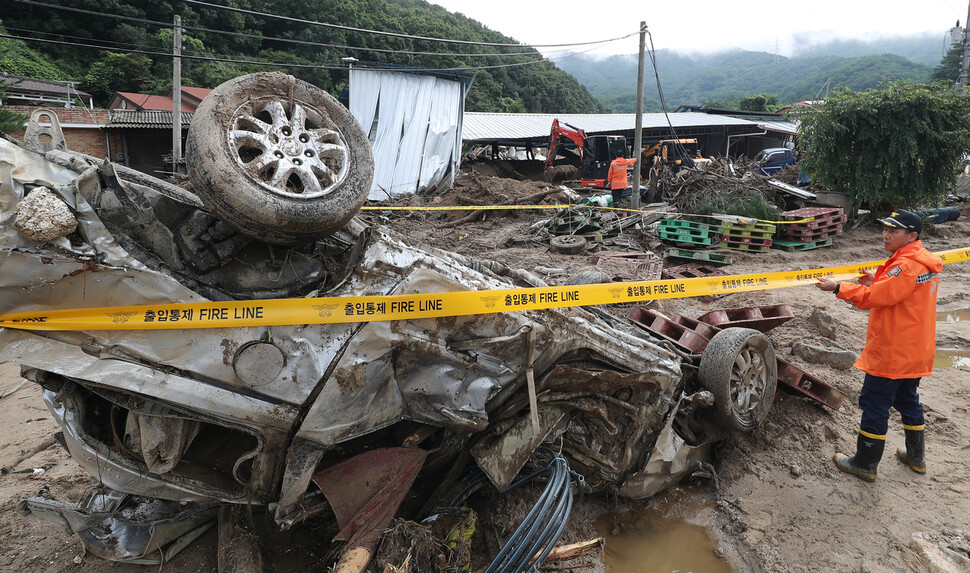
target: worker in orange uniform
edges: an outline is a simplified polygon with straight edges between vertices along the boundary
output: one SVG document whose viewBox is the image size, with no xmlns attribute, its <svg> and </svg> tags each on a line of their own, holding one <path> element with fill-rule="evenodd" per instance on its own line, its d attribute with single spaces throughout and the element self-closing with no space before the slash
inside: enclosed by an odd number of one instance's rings
<svg viewBox="0 0 970 573">
<path fill-rule="evenodd" d="M 855 456 L 835 453 L 833 460 L 839 469 L 871 482 L 877 478 L 877 466 L 883 454 L 888 426 L 890 407 L 900 412 L 905 435 L 905 450 L 897 449 L 897 458 L 918 473 L 925 474 L 925 421 L 918 393 L 920 378 L 931 375 L 935 352 L 936 303 L 942 260 L 924 248 L 919 237 L 923 223 L 917 214 L 901 210 L 879 221 L 883 224 L 883 245 L 892 256 L 874 272 L 866 271 L 856 284 L 820 279 L 816 286 L 822 290 L 835 292 L 838 298 L 848 301 L 860 309 L 870 309 L 865 348 L 854 366 L 866 373 L 859 401 L 862 414 Z"/>
<path fill-rule="evenodd" d="M 627 159 L 623 157 L 623 152 L 618 151 L 615 158 L 610 165 L 607 177 L 610 186 L 614 204 L 618 204 L 621 198 L 632 193 L 628 182 L 627 171 L 627 167 L 635 165 L 638 162 L 636 158 Z"/>
</svg>

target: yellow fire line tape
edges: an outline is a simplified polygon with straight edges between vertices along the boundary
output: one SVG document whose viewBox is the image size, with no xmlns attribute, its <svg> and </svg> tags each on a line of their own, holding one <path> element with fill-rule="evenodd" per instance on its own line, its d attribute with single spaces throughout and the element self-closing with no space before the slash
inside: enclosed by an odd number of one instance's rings
<svg viewBox="0 0 970 573">
<path fill-rule="evenodd" d="M 240 327 L 403 320 L 618 303 L 764 290 L 812 284 L 820 277 L 844 280 L 858 277 L 864 269 L 872 269 L 886 261 L 809 270 L 573 286 L 413 294 L 409 295 L 332 297 L 149 305 L 31 312 L 0 315 L 0 326 L 29 330 L 138 330 Z M 936 253 L 946 264 L 970 260 L 970 247 Z"/>
<path fill-rule="evenodd" d="M 514 210 L 537 209 L 563 209 L 573 207 L 583 207 L 594 209 L 650 214 L 675 215 L 720 219 L 726 217 L 734 217 L 748 221 L 775 224 L 795 224 L 806 223 L 815 221 L 814 216 L 797 220 L 776 221 L 745 217 L 726 215 L 711 215 L 689 214 L 678 212 L 671 212 L 633 209 L 614 207 L 605 207 L 597 205 L 575 204 L 554 204 L 552 205 L 495 205 L 473 206 L 363 206 L 360 210 L 385 211 L 463 211 L 486 210 Z"/>
</svg>

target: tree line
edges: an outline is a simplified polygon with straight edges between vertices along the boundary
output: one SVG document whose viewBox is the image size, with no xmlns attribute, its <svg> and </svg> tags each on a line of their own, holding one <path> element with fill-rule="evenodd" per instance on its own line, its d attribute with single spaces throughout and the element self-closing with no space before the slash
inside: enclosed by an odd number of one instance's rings
<svg viewBox="0 0 970 573">
<path fill-rule="evenodd" d="M 209 87 L 243 74 L 276 68 L 336 94 L 347 84 L 347 72 L 341 60 L 349 56 L 365 62 L 433 68 L 472 68 L 475 78 L 465 103 L 468 111 L 517 112 L 599 113 L 607 110 L 581 84 L 530 48 L 462 45 L 328 28 L 168 0 L 135 3 L 118 0 L 59 0 L 63 6 L 137 19 L 170 23 L 180 14 L 184 26 L 237 33 L 230 35 L 186 28 L 183 32 L 183 54 L 214 59 L 208 61 L 188 59 L 182 61 L 183 85 Z M 109 46 L 103 50 L 66 45 L 0 40 L 0 69 L 14 74 L 43 79 L 79 81 L 78 88 L 90 93 L 104 105 L 115 91 L 163 94 L 171 87 L 171 58 L 122 51 L 118 48 L 171 54 L 173 28 L 132 20 L 119 20 L 96 14 L 58 10 L 36 5 L 7 2 L 1 17 L 3 27 L 35 33 L 13 32 L 9 34 Z M 385 31 L 408 35 L 491 43 L 512 43 L 516 41 L 473 20 L 420 0 L 233 0 L 232 7 L 361 29 Z M 257 60 L 284 64 L 272 67 L 219 60 Z M 468 53 L 490 54 L 481 58 Z"/>
<path fill-rule="evenodd" d="M 855 90 L 875 88 L 884 80 L 923 82 L 931 76 L 933 69 L 930 65 L 915 62 L 895 54 L 872 54 L 849 57 L 834 55 L 820 49 L 816 56 L 787 58 L 768 53 L 737 50 L 701 56 L 690 56 L 667 50 L 658 50 L 656 54 L 657 67 L 669 111 L 681 104 L 704 104 L 710 107 L 739 109 L 743 98 L 760 94 L 774 94 L 782 105 L 804 100 L 815 99 L 839 86 Z M 635 83 L 637 63 L 635 56 L 619 55 L 601 59 L 575 57 L 557 61 L 558 65 L 588 87 L 593 94 L 616 112 L 634 112 L 636 105 Z M 656 86 L 649 82 L 645 91 L 645 111 L 660 111 L 660 102 Z"/>
</svg>

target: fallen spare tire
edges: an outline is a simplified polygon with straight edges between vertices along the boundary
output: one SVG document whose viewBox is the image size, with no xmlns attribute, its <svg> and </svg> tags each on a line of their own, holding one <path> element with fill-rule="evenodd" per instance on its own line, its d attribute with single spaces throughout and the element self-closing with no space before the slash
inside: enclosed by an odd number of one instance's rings
<svg viewBox="0 0 970 573">
<path fill-rule="evenodd" d="M 584 237 L 576 236 L 563 235 L 551 237 L 550 246 L 561 254 L 578 254 L 585 250 L 587 246 L 587 241 Z"/>
<path fill-rule="evenodd" d="M 777 386 L 777 363 L 773 347 L 765 335 L 756 330 L 744 328 L 727 328 L 713 336 L 702 354 L 698 376 L 700 384 L 715 395 L 715 423 L 728 430 L 751 431 L 758 427 L 772 405 Z"/>
<path fill-rule="evenodd" d="M 264 241 L 280 244 L 297 244 L 327 236 L 345 225 L 359 210 L 368 195 L 374 171 L 374 162 L 370 145 L 360 125 L 348 110 L 327 93 L 306 82 L 278 71 L 241 76 L 221 84 L 206 97 L 196 111 L 186 140 L 186 161 L 195 192 L 214 215 L 242 233 Z"/>
</svg>

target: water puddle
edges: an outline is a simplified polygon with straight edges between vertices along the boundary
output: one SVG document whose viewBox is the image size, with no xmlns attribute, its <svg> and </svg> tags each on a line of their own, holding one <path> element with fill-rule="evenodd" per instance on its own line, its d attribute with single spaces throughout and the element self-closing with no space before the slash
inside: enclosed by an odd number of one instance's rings
<svg viewBox="0 0 970 573">
<path fill-rule="evenodd" d="M 970 308 L 957 308 L 959 309 L 947 310 L 941 310 L 937 312 L 937 322 L 959 322 L 970 321 Z"/>
<path fill-rule="evenodd" d="M 663 517 L 656 511 L 640 510 L 615 515 L 607 514 L 596 520 L 596 528 L 606 539 L 605 561 L 608 573 L 738 573 L 728 562 L 715 554 L 715 547 L 705 528 L 680 521 Z"/>
<path fill-rule="evenodd" d="M 966 369 L 970 370 L 970 350 L 952 349 L 941 349 L 937 348 L 933 366 L 935 368 L 951 368 Z"/>
</svg>

